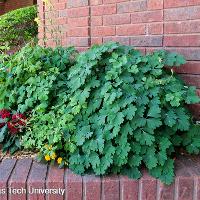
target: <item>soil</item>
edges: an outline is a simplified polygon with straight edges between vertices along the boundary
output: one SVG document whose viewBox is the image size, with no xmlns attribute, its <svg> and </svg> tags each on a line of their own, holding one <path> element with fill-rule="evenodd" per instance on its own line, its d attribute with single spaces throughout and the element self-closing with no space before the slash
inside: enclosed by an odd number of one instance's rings
<svg viewBox="0 0 200 200">
<path fill-rule="evenodd" d="M 14 158 L 17 159 L 30 158 L 35 159 L 37 155 L 37 152 L 27 151 L 19 151 L 12 155 L 11 155 L 8 153 L 3 153 L 0 149 L 0 161 L 7 158 L 14 159 Z"/>
</svg>

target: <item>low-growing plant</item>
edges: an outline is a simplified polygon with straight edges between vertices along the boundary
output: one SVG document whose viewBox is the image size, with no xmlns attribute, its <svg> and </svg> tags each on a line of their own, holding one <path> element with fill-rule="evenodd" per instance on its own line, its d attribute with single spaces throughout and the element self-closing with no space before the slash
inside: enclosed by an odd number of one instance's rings
<svg viewBox="0 0 200 200">
<path fill-rule="evenodd" d="M 29 6 L 31 7 L 27 7 L 18 9 L 11 11 L 1 16 L 0 17 L 0 46 L 4 45 L 6 42 L 10 46 L 20 46 L 36 37 L 38 30 L 38 26 L 36 22 L 34 20 L 37 16 L 37 10 L 36 6 Z"/>
<path fill-rule="evenodd" d="M 58 47 L 54 49 L 28 45 L 20 51 L 10 57 L 4 64 L 2 82 L 0 82 L 0 104 L 1 108 L 9 108 L 21 113 L 25 112 L 32 116 L 28 123 L 35 131 L 39 126 L 39 124 L 44 128 L 42 132 L 40 131 L 36 134 L 32 133 L 32 131 L 29 127 L 24 138 L 24 145 L 29 148 L 34 147 L 40 148 L 45 142 L 49 140 L 49 135 L 56 138 L 56 141 L 62 139 L 59 135 L 59 129 L 65 124 L 64 117 L 64 112 L 57 112 L 58 108 L 61 108 L 67 98 L 66 91 L 67 77 L 68 69 L 74 62 L 74 57 L 77 55 L 73 47 L 67 48 Z"/>
<path fill-rule="evenodd" d="M 150 174 L 160 179 L 165 183 L 169 184 L 173 181 L 174 173 L 174 161 L 172 155 L 176 147 L 181 146 L 185 147 L 191 153 L 198 153 L 200 148 L 200 144 L 199 140 L 193 140 L 194 135 L 199 139 L 198 131 L 200 126 L 195 126 L 192 121 L 191 116 L 185 106 L 187 104 L 198 103 L 199 99 L 195 91 L 195 87 L 186 86 L 173 72 L 173 67 L 186 63 L 182 55 L 171 53 L 164 51 L 155 52 L 147 55 L 143 55 L 137 50 L 114 43 L 110 43 L 99 46 L 95 46 L 86 52 L 79 55 L 77 62 L 70 70 L 67 84 L 68 88 L 68 101 L 65 110 L 68 116 L 68 123 L 75 125 L 71 127 L 66 126 L 63 132 L 63 138 L 66 142 L 63 146 L 69 167 L 77 173 L 82 174 L 88 172 L 93 172 L 97 175 L 102 175 L 110 173 L 119 173 L 126 174 L 134 178 L 139 178 L 141 175 L 140 169 L 143 164 L 149 170 Z M 48 141 L 53 147 L 60 144 L 60 143 L 50 140 Z M 60 157 L 59 151 L 55 153 Z"/>
<path fill-rule="evenodd" d="M 190 153 L 199 153 L 200 148 L 199 125 L 195 125 L 186 105 L 200 102 L 195 87 L 185 85 L 183 81 L 174 73 L 173 68 L 185 64 L 185 59 L 181 55 L 164 51 L 157 51 L 143 56 L 139 51 L 127 46 L 123 46 L 117 43 L 107 43 L 102 45 L 96 45 L 87 51 L 77 56 L 73 48 L 63 48 L 59 47 L 55 49 L 36 47 L 26 47 L 9 61 L 5 63 L 7 73 L 0 91 L 0 101 L 4 108 L 10 108 L 22 113 L 26 112 L 30 113 L 29 125 L 23 138 L 23 147 L 31 149 L 37 148 L 40 152 L 38 158 L 52 163 L 56 162 L 61 166 L 67 165 L 78 174 L 93 172 L 97 175 L 102 175 L 112 173 L 126 174 L 133 178 L 139 178 L 141 174 L 140 170 L 143 165 L 147 168 L 151 175 L 158 178 L 165 183 L 169 184 L 173 181 L 174 173 L 174 164 L 173 155 L 179 147 L 185 148 Z"/>
</svg>

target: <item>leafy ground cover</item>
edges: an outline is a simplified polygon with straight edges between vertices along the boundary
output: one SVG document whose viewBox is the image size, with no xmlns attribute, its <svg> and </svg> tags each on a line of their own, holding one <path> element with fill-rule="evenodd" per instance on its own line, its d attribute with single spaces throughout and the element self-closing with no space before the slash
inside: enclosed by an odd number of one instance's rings
<svg viewBox="0 0 200 200">
<path fill-rule="evenodd" d="M 143 165 L 149 170 L 150 174 L 168 184 L 173 183 L 174 173 L 174 154 L 178 148 L 183 148 L 190 153 L 198 154 L 200 149 L 200 127 L 194 123 L 192 117 L 187 109 L 186 104 L 200 103 L 195 87 L 185 85 L 183 81 L 173 72 L 173 67 L 179 67 L 186 62 L 182 55 L 163 51 L 157 51 L 147 55 L 142 55 L 138 50 L 112 42 L 101 45 L 96 45 L 84 53 L 77 53 L 73 47 L 68 48 L 58 47 L 54 49 L 28 45 L 19 52 L 9 57 L 2 57 L 0 67 L 0 101 L 1 109 L 6 109 L 18 116 L 16 120 L 24 123 L 22 129 L 11 122 L 20 132 L 18 135 L 20 146 L 26 149 L 39 151 L 38 159 L 53 163 L 57 162 L 61 168 L 66 165 L 78 174 L 91 173 L 102 175 L 111 173 L 126 174 L 133 178 L 141 177 L 140 169 Z M 1 129 L 0 136 L 4 139 L 7 134 L 4 129 L 11 133 L 8 124 L 12 118 L 1 114 L 4 125 Z"/>
</svg>

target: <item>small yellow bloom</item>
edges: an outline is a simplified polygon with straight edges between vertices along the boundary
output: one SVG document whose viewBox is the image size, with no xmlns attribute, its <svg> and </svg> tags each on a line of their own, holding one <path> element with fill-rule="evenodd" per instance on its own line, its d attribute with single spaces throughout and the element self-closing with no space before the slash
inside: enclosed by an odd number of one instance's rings
<svg viewBox="0 0 200 200">
<path fill-rule="evenodd" d="M 53 152 L 51 155 L 51 157 L 53 160 L 57 157 L 55 153 Z"/>
<path fill-rule="evenodd" d="M 43 2 L 48 4 L 49 2 L 49 0 L 43 0 Z"/>
<path fill-rule="evenodd" d="M 60 156 L 57 160 L 57 163 L 60 164 L 61 164 L 62 160 L 62 158 Z"/>
<path fill-rule="evenodd" d="M 51 159 L 49 155 L 45 155 L 45 159 L 46 161 L 50 161 L 50 159 Z"/>
<path fill-rule="evenodd" d="M 51 150 L 52 150 L 52 145 L 50 145 L 48 149 Z"/>
<path fill-rule="evenodd" d="M 34 20 L 39 26 L 40 24 L 40 20 L 37 16 Z"/>
</svg>

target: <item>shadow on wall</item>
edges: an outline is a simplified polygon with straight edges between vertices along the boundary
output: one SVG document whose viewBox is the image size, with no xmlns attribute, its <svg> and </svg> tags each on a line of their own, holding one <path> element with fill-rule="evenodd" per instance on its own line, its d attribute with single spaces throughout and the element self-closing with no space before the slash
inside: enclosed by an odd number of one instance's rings
<svg viewBox="0 0 200 200">
<path fill-rule="evenodd" d="M 17 0 L 0 0 L 0 15 L 4 14 L 12 10 L 13 10 L 24 7 L 29 6 L 36 4 L 37 4 L 37 0 L 19 0 L 21 1 Z"/>
</svg>

